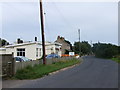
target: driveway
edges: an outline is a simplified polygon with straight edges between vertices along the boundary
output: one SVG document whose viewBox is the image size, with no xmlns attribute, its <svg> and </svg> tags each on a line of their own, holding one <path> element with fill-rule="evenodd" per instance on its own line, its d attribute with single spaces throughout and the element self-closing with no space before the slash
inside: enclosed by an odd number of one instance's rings
<svg viewBox="0 0 120 90">
<path fill-rule="evenodd" d="M 72 68 L 68 69 L 64 71 L 62 71 L 52 75 L 43 77 L 43 78 L 32 80 L 25 80 L 13 81 L 14 84 L 12 84 L 12 81 L 6 81 L 3 82 L 3 88 L 118 88 L 118 64 L 115 62 L 111 60 L 100 59 L 96 58 L 93 56 L 86 56 L 84 57 L 83 58 L 83 62 L 79 65 Z M 9 85 L 10 82 L 11 82 L 11 85 Z M 8 84 L 7 86 L 6 83 L 8 83 Z"/>
</svg>

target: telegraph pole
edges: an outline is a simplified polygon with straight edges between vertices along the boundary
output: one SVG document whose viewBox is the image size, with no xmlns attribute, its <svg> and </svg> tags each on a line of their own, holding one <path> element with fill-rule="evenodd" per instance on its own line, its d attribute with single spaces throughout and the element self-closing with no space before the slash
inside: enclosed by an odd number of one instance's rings
<svg viewBox="0 0 120 90">
<path fill-rule="evenodd" d="M 43 64 L 46 64 L 45 51 L 45 43 L 44 30 L 44 24 L 43 13 L 42 0 L 40 0 L 40 15 L 41 27 L 42 40 L 43 53 Z"/>
<path fill-rule="evenodd" d="M 80 40 L 80 29 L 78 29 L 79 39 L 79 54 L 81 58 L 81 51 Z"/>
</svg>

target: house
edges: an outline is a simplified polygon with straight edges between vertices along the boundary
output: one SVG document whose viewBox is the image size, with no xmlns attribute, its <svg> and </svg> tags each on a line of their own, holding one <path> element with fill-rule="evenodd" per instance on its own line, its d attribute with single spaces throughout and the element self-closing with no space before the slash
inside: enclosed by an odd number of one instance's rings
<svg viewBox="0 0 120 90">
<path fill-rule="evenodd" d="M 69 41 L 65 40 L 65 38 L 63 37 L 58 36 L 56 41 L 54 42 L 62 44 L 61 48 L 62 54 L 65 54 L 67 49 L 68 52 L 69 51 L 71 51 L 72 47 L 71 49 L 72 46 Z"/>
<path fill-rule="evenodd" d="M 33 60 L 40 59 L 42 56 L 43 55 L 42 50 L 42 43 L 37 41 L 33 42 L 29 42 L 15 43 L 11 45 L 7 45 L 1 48 L 0 49 L 0 54 L 12 54 L 12 52 L 14 57 L 19 56 L 24 56 L 28 58 Z M 54 42 L 54 43 L 49 42 L 45 42 L 46 55 L 53 53 L 55 53 L 61 56 L 61 44 L 59 43 Z"/>
<path fill-rule="evenodd" d="M 60 57 L 62 53 L 61 48 L 62 44 L 56 42 L 52 43 L 51 42 L 47 42 L 45 43 L 46 55 L 48 55 L 54 53 L 60 55 Z"/>
</svg>

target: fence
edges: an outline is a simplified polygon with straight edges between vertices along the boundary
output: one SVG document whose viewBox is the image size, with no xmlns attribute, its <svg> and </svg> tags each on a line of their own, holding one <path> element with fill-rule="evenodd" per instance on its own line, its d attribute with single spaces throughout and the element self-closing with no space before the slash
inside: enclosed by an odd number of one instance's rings
<svg viewBox="0 0 120 90">
<path fill-rule="evenodd" d="M 24 68 L 28 66 L 32 66 L 33 67 L 35 65 L 42 64 L 42 61 L 38 60 L 33 60 L 35 61 L 31 61 L 21 62 L 15 62 L 15 74 L 16 72 L 16 71 Z"/>
<path fill-rule="evenodd" d="M 0 56 L 0 67 L 1 65 L 2 69 L 0 69 L 0 75 L 3 76 L 13 76 L 17 71 L 18 70 L 22 69 L 28 66 L 32 66 L 33 68 L 34 65 L 43 64 L 43 60 L 38 60 L 23 62 L 16 62 L 14 59 L 12 54 L 3 54 L 1 55 Z M 74 58 L 70 57 L 64 57 L 62 58 L 58 58 L 46 59 L 46 64 L 51 64 L 55 62 L 58 62 L 62 60 L 69 60 Z"/>
<path fill-rule="evenodd" d="M 43 64 L 43 60 L 34 60 L 34 61 L 20 62 L 15 62 L 15 74 L 16 72 L 16 71 L 24 68 L 28 66 L 32 66 L 33 68 L 34 65 Z M 74 59 L 69 57 L 65 57 L 63 58 L 58 58 L 46 59 L 46 64 L 51 64 L 55 62 L 59 62 L 61 60 L 67 60 Z"/>
</svg>

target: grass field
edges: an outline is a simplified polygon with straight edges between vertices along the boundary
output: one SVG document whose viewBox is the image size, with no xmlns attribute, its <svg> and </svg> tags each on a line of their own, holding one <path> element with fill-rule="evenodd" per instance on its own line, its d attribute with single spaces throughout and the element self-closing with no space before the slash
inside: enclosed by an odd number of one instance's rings
<svg viewBox="0 0 120 90">
<path fill-rule="evenodd" d="M 47 75 L 52 72 L 56 71 L 69 66 L 73 66 L 72 65 L 80 63 L 80 60 L 74 59 L 72 60 L 63 60 L 59 62 L 53 63 L 55 64 L 47 65 L 36 65 L 33 67 L 29 66 L 21 70 L 19 70 L 17 71 L 15 76 L 12 78 L 17 79 L 22 79 L 20 80 L 25 79 L 34 79 L 42 77 L 45 75 Z"/>
</svg>

